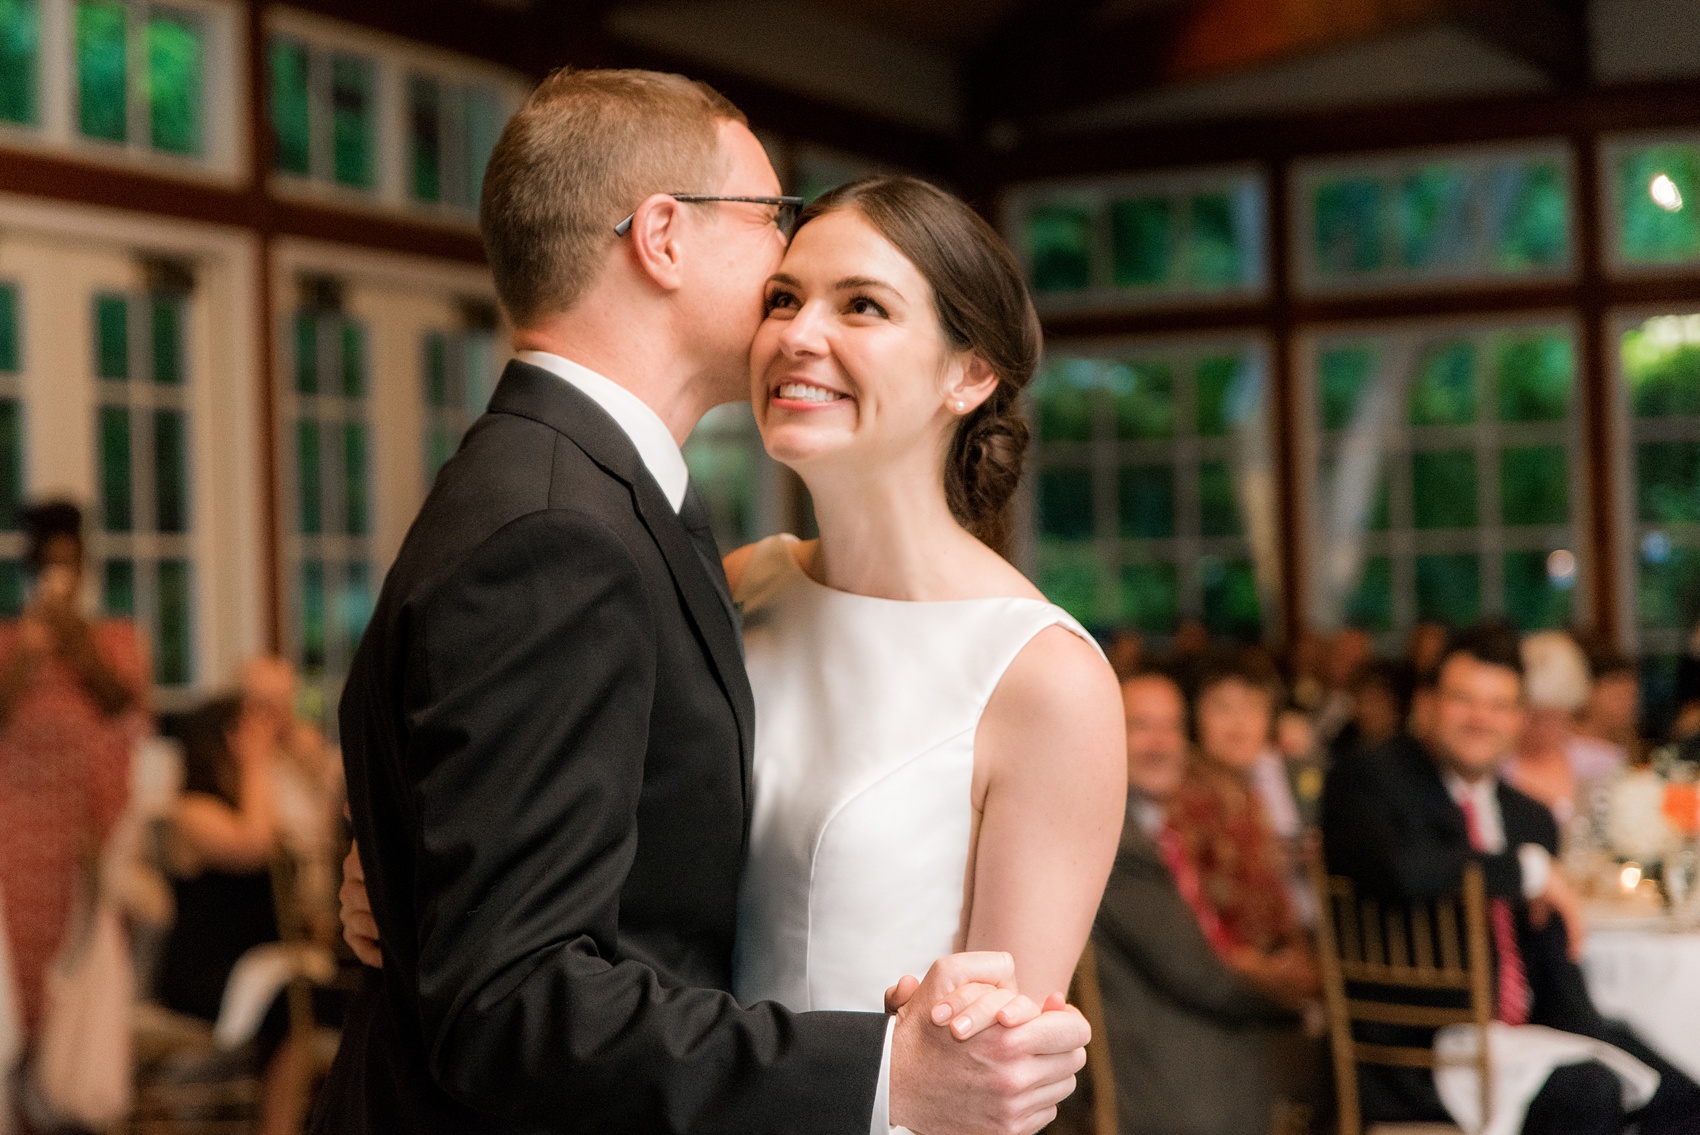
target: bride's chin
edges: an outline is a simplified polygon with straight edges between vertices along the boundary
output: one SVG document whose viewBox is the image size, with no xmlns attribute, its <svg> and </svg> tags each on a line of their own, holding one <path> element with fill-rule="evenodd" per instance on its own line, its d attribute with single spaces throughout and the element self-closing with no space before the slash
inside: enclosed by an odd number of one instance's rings
<svg viewBox="0 0 1700 1135">
<path fill-rule="evenodd" d="M 792 422 L 762 430 L 764 447 L 768 455 L 777 462 L 795 468 L 800 465 L 806 465 L 829 456 L 843 448 L 842 440 L 823 436 L 821 432 Z"/>
</svg>

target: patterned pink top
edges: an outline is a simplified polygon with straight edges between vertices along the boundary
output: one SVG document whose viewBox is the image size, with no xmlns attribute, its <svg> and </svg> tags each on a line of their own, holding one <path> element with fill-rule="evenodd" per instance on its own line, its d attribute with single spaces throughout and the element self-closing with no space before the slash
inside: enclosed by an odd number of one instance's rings
<svg viewBox="0 0 1700 1135">
<path fill-rule="evenodd" d="M 5 895 L 3 909 L 25 1037 L 33 1035 L 41 1019 L 44 976 L 66 930 L 81 854 L 99 848 L 121 814 L 127 801 L 130 751 L 141 719 L 134 711 L 106 718 L 69 666 L 54 655 L 43 662 L 34 679 L 20 697 L 11 720 L 0 728 L 0 887 Z M 134 627 L 129 622 L 101 621 L 91 627 L 97 651 L 116 677 L 133 690 L 145 691 L 146 675 Z M 19 623 L 0 622 L 0 673 L 8 667 L 18 647 Z"/>
</svg>

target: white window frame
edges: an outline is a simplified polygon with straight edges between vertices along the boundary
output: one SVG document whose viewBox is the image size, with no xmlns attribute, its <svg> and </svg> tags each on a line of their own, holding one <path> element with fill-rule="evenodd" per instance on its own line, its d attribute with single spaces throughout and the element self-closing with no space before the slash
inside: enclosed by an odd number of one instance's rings
<svg viewBox="0 0 1700 1135">
<path fill-rule="evenodd" d="M 1670 144 L 1689 145 L 1700 149 L 1700 131 L 1652 131 L 1607 135 L 1600 140 L 1597 171 L 1602 211 L 1600 234 L 1602 258 L 1608 273 L 1615 277 L 1630 279 L 1693 275 L 1700 270 L 1700 253 L 1688 260 L 1663 263 L 1634 262 L 1624 259 L 1621 253 L 1619 219 L 1622 202 L 1615 172 L 1617 161 L 1630 151 L 1651 146 Z M 1684 201 L 1684 209 L 1700 210 L 1700 200 Z"/>
</svg>

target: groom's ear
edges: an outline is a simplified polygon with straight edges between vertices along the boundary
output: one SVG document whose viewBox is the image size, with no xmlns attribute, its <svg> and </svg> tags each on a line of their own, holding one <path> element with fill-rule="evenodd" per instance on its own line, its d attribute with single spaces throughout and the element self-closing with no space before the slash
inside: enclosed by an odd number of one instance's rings
<svg viewBox="0 0 1700 1135">
<path fill-rule="evenodd" d="M 632 224 L 624 240 L 630 241 L 630 252 L 637 267 L 659 287 L 669 291 L 677 289 L 683 281 L 681 240 L 685 222 L 685 205 L 667 194 L 654 194 L 644 200 L 634 213 Z"/>
<path fill-rule="evenodd" d="M 977 352 L 967 351 L 960 356 L 959 369 L 955 379 L 946 389 L 946 403 L 953 408 L 959 402 L 964 404 L 963 412 L 972 411 L 991 395 L 998 383 L 998 378 L 994 370 Z"/>
</svg>

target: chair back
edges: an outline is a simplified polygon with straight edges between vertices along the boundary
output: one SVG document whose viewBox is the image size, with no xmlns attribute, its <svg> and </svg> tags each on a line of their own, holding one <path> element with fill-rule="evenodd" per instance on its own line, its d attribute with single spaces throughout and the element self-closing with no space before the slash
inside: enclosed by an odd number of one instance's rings
<svg viewBox="0 0 1700 1135">
<path fill-rule="evenodd" d="M 1084 948 L 1075 972 L 1071 999 L 1090 1025 L 1091 1036 L 1086 1049 L 1087 1065 L 1092 1091 L 1092 1135 L 1117 1135 L 1117 1119 L 1114 1078 L 1094 948 L 1089 938 Z"/>
<path fill-rule="evenodd" d="M 1488 1032 L 1493 1010 L 1485 893 L 1480 865 L 1466 865 L 1461 894 L 1402 906 L 1359 895 L 1351 878 L 1327 875 L 1319 862 L 1310 867 L 1319 900 L 1319 950 L 1338 1099 L 1340 1135 L 1362 1135 L 1357 1066 L 1371 1064 L 1434 1069 L 1436 1061 L 1431 1045 L 1365 1043 L 1357 1039 L 1352 1028 L 1357 1022 L 1432 1030 L 1455 1024 L 1472 1024 L 1478 1031 L 1475 1064 L 1481 1087 L 1481 1113 L 1485 1128 L 1491 1111 L 1491 1075 Z M 1463 994 L 1468 1004 L 1456 1007 L 1427 1004 L 1447 993 Z M 1362 997 L 1363 986 L 1375 986 L 1377 997 Z"/>
</svg>

